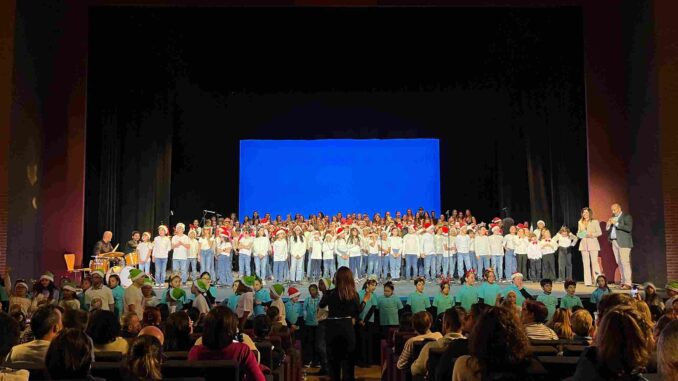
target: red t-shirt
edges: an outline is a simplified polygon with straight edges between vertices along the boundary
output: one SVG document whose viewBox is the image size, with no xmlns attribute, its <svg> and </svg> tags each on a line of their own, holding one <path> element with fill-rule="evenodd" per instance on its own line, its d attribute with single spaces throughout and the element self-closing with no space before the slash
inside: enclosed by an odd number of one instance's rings
<svg viewBox="0 0 678 381">
<path fill-rule="evenodd" d="M 188 361 L 215 360 L 234 360 L 238 365 L 241 373 L 245 374 L 245 380 L 250 381 L 265 381 L 265 378 L 254 355 L 247 345 L 235 342 L 220 350 L 211 350 L 203 345 L 193 346 L 188 354 Z"/>
</svg>

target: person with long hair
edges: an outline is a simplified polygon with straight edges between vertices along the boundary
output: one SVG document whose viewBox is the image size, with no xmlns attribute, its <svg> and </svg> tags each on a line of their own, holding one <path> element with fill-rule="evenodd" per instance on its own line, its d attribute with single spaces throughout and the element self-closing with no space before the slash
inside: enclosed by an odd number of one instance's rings
<svg viewBox="0 0 678 381">
<path fill-rule="evenodd" d="M 161 380 L 163 377 L 161 372 L 162 354 L 162 345 L 159 339 L 151 335 L 144 334 L 137 337 L 129 347 L 126 358 L 126 379 L 137 380 Z"/>
<path fill-rule="evenodd" d="M 667 325 L 661 332 L 657 345 L 657 351 L 658 369 L 660 374 L 664 380 L 674 380 L 678 379 L 678 321 L 674 320 Z"/>
<path fill-rule="evenodd" d="M 346 245 L 349 258 L 349 266 L 352 272 L 358 276 L 362 273 L 361 268 L 361 251 L 363 244 L 358 229 L 354 227 L 350 229 L 349 236 L 346 241 Z"/>
<path fill-rule="evenodd" d="M 191 337 L 193 331 L 192 327 L 193 323 L 188 315 L 185 311 L 180 311 L 170 314 L 165 324 L 164 329 L 165 340 L 163 347 L 164 351 L 188 351 L 193 345 L 193 341 Z"/>
<path fill-rule="evenodd" d="M 63 330 L 51 341 L 45 357 L 45 366 L 50 380 L 103 380 L 91 376 L 90 372 L 93 359 L 92 342 L 86 333 L 80 330 L 68 328 Z"/>
<path fill-rule="evenodd" d="M 114 351 L 126 353 L 128 349 L 128 344 L 126 340 L 120 336 L 121 328 L 119 320 L 112 311 L 100 310 L 92 312 L 87 325 L 86 333 L 91 337 L 94 344 L 94 352 L 105 351 Z"/>
<path fill-rule="evenodd" d="M 328 307 L 328 317 L 326 321 L 326 338 L 331 379 L 335 381 L 342 379 L 348 381 L 354 380 L 354 354 L 356 343 L 354 325 L 367 300 L 360 301 L 355 288 L 355 282 L 352 271 L 346 267 L 341 267 L 336 271 L 334 282 L 335 288 L 324 293 L 318 308 Z"/>
<path fill-rule="evenodd" d="M 597 238 L 602 235 L 599 221 L 593 218 L 593 211 L 588 207 L 584 207 L 581 212 L 581 217 L 578 223 L 578 230 L 577 235 L 580 239 L 579 249 L 582 255 L 584 271 L 584 281 L 586 286 L 592 286 L 592 280 L 601 274 L 598 260 L 598 253 L 600 250 L 600 245 Z"/>
</svg>

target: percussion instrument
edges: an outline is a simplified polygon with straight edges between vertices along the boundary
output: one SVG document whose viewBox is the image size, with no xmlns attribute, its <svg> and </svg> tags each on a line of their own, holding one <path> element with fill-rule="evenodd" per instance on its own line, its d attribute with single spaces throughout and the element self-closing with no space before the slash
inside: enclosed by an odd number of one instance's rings
<svg viewBox="0 0 678 381">
<path fill-rule="evenodd" d="M 110 259 L 117 258 L 121 258 L 125 256 L 125 253 L 121 252 L 110 252 L 108 253 L 102 253 L 98 255 L 98 258 L 106 258 Z"/>
<path fill-rule="evenodd" d="M 109 261 L 106 259 L 102 259 L 96 258 L 98 259 L 90 260 L 89 265 L 90 271 L 95 271 L 99 270 L 103 272 L 105 274 L 109 269 Z"/>
<path fill-rule="evenodd" d="M 130 252 L 124 256 L 125 265 L 130 266 L 135 266 L 139 265 L 139 260 L 138 253 L 136 252 Z"/>
</svg>

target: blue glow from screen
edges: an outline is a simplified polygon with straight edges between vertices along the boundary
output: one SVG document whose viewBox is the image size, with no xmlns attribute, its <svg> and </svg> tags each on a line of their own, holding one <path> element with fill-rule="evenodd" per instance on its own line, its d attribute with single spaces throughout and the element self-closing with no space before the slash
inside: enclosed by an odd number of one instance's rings
<svg viewBox="0 0 678 381">
<path fill-rule="evenodd" d="M 371 216 L 376 212 L 390 211 L 395 218 L 395 210 L 404 212 L 408 208 L 440 211 L 440 171 L 438 139 L 373 139 L 365 140 L 343 139 L 321 140 L 241 140 L 240 147 L 239 217 L 250 216 L 257 210 L 261 216 L 268 212 L 274 220 L 277 214 L 285 219 L 287 214 L 300 213 L 306 217 L 321 211 L 330 216 L 338 213 L 367 213 Z"/>
</svg>

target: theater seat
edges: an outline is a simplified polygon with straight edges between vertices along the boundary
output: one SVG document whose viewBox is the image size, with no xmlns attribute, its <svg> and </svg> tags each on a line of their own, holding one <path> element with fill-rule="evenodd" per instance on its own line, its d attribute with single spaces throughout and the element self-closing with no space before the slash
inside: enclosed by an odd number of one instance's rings
<svg viewBox="0 0 678 381">
<path fill-rule="evenodd" d="M 560 356 L 538 356 L 537 359 L 541 363 L 548 373 L 549 379 L 560 380 L 574 375 L 579 359 L 578 357 Z"/>
<path fill-rule="evenodd" d="M 234 361 L 230 360 L 200 361 L 187 361 L 171 360 L 162 364 L 162 373 L 167 376 L 176 378 L 179 377 L 183 378 L 190 377 L 201 377 L 208 381 L 213 380 L 239 380 L 239 371 L 238 367 Z"/>
<path fill-rule="evenodd" d="M 188 356 L 188 351 L 167 351 L 169 352 L 164 352 L 165 359 L 168 360 L 187 360 Z"/>
<path fill-rule="evenodd" d="M 95 351 L 94 354 L 95 362 L 121 362 L 124 355 L 120 352 L 114 351 Z"/>
</svg>

